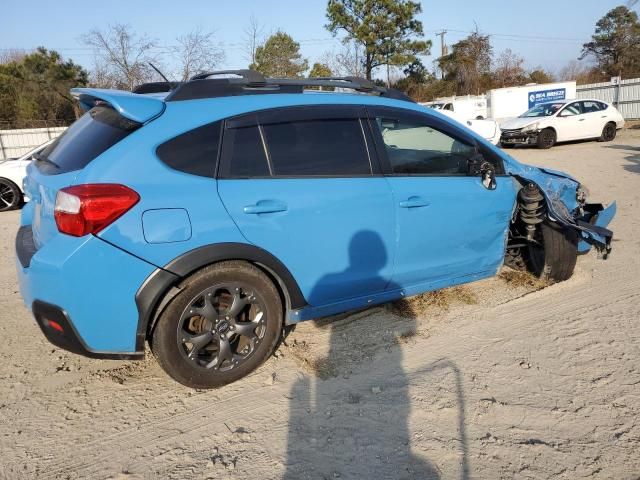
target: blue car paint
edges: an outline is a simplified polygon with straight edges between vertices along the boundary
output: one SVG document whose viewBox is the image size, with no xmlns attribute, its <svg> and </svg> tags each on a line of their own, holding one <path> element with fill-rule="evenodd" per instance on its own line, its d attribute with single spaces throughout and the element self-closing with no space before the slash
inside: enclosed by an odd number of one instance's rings
<svg viewBox="0 0 640 480">
<path fill-rule="evenodd" d="M 105 89 L 85 88 L 73 88 L 70 93 L 79 100 L 83 109 L 88 110 L 94 106 L 98 101 L 107 102 L 122 116 L 129 119 L 142 124 L 148 122 L 161 115 L 165 107 L 165 102 L 160 98 L 148 95 L 136 95 L 129 92 Z"/>
<path fill-rule="evenodd" d="M 220 196 L 228 211 L 246 240 L 268 251 L 282 261 L 295 278 L 308 303 L 315 306 L 355 297 L 384 291 L 392 277 L 396 248 L 394 212 L 389 184 L 383 177 L 362 178 L 316 178 L 307 180 L 276 178 L 272 179 L 220 180 L 218 184 Z M 286 205 L 286 211 L 260 214 L 245 213 L 245 207 L 255 205 L 264 198 Z M 368 235 L 369 241 L 361 241 L 357 235 L 362 232 Z"/>
<path fill-rule="evenodd" d="M 32 225 L 38 248 L 28 269 L 18 265 L 21 289 L 28 307 L 35 298 L 65 307 L 85 343 L 93 350 L 108 352 L 134 352 L 138 315 L 134 296 L 149 275 L 184 253 L 206 245 L 227 242 L 255 244 L 272 251 L 294 275 L 310 306 L 286 313 L 289 323 L 366 306 L 494 275 L 501 264 L 518 185 L 514 178 L 498 177 L 498 190 L 488 192 L 475 178 L 434 178 L 430 187 L 446 197 L 464 184 L 471 188 L 463 196 L 477 189 L 478 207 L 468 214 L 440 203 L 435 194 L 406 179 L 380 178 L 354 179 L 316 179 L 289 181 L 283 179 L 223 181 L 189 175 L 171 169 L 157 159 L 155 149 L 167 140 L 199 126 L 231 116 L 276 107 L 337 104 L 378 105 L 409 109 L 450 121 L 435 111 L 415 104 L 370 96 L 328 93 L 263 95 L 208 99 L 165 103 L 160 96 L 145 96 L 111 90 L 81 89 L 74 92 L 88 109 L 98 100 L 106 101 L 127 118 L 146 124 L 92 161 L 88 168 L 67 174 L 44 176 L 33 166 L 29 168 L 28 193 L 35 200 L 22 211 L 21 225 Z M 139 193 L 142 201 L 95 237 L 73 238 L 58 233 L 53 218 L 53 205 L 58 190 L 70 184 L 109 182 L 125 184 Z M 577 208 L 575 179 L 522 164 L 473 133 L 478 142 L 498 153 L 509 176 L 537 183 L 551 204 L 550 213 L 561 217 Z M 418 240 L 423 233 L 435 245 L 445 239 L 456 252 L 441 246 L 434 247 L 438 256 L 450 255 L 447 263 L 436 257 L 424 267 L 445 269 L 436 275 L 422 279 L 403 248 L 419 254 Z M 396 208 L 398 202 L 417 196 L 427 196 L 434 217 L 422 219 L 420 209 Z M 192 232 L 188 236 L 184 214 L 180 214 L 178 229 L 162 225 L 162 214 L 154 214 L 145 222 L 149 211 L 173 211 L 186 210 Z M 244 208 L 254 206 L 264 199 L 285 203 L 286 210 L 269 213 L 246 212 Z M 357 199 L 376 183 L 372 191 L 381 197 L 378 210 L 365 212 Z M 377 257 L 375 265 L 363 269 L 354 258 Z M 329 205 L 320 206 L 318 194 L 339 194 Z M 273 239 L 262 231 L 257 219 L 275 230 Z M 614 215 L 609 209 L 596 220 L 604 224 Z M 418 229 L 414 234 L 400 225 L 398 218 Z M 592 232 L 582 232 L 586 239 L 593 241 Z M 263 182 L 278 182 L 277 190 Z M 460 243 L 455 240 L 468 235 L 472 238 Z M 289 244 L 278 246 L 278 237 Z M 354 191 L 349 197 L 345 184 Z M 348 243 L 358 246 L 349 252 Z"/>
<path fill-rule="evenodd" d="M 392 280 L 398 287 L 405 288 L 426 282 L 435 282 L 495 270 L 502 264 L 507 236 L 517 191 L 511 177 L 500 178 L 496 190 L 488 190 L 482 185 L 480 177 L 459 176 L 399 177 L 394 176 L 387 179 L 393 193 L 396 210 L 396 263 Z M 426 205 L 413 208 L 403 208 L 400 203 L 413 196 L 424 198 Z"/>
<path fill-rule="evenodd" d="M 165 209 L 156 209 L 144 211 L 142 216 L 143 234 L 146 242 L 152 244 L 180 242 L 186 242 L 192 237 L 192 228 L 189 216 L 187 210 L 181 208 Z"/>
<path fill-rule="evenodd" d="M 29 309 L 35 299 L 63 307 L 72 320 L 77 331 L 88 348 L 96 352 L 134 352 L 138 314 L 133 296 L 138 288 L 153 271 L 155 267 L 93 236 L 79 238 L 62 235 L 57 235 L 39 249 L 32 259 L 29 268 L 24 268 L 16 261 L 20 288 L 25 303 Z"/>
</svg>

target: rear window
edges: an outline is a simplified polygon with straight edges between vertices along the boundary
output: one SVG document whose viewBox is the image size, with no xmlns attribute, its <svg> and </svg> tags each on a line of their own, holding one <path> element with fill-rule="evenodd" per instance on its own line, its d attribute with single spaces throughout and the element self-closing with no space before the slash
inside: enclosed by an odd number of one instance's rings
<svg viewBox="0 0 640 480">
<path fill-rule="evenodd" d="M 43 172 L 49 174 L 59 174 L 79 170 L 87 166 L 92 160 L 123 139 L 135 130 L 140 127 L 139 123 L 124 118 L 111 108 L 106 106 L 98 106 L 90 110 L 74 123 L 59 137 L 40 154 L 38 165 Z"/>
</svg>

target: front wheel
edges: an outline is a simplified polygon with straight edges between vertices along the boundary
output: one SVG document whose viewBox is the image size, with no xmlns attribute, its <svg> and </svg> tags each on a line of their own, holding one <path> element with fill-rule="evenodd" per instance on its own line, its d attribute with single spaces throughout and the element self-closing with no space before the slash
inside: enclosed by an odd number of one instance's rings
<svg viewBox="0 0 640 480">
<path fill-rule="evenodd" d="M 526 252 L 526 266 L 531 273 L 544 280 L 555 281 L 563 281 L 568 279 L 572 276 L 577 260 L 577 235 L 576 230 L 564 227 L 554 222 L 546 221 L 540 225 L 535 238 L 536 242 L 529 245 Z"/>
<path fill-rule="evenodd" d="M 0 178 L 0 212 L 2 212 L 16 209 L 23 203 L 23 195 L 19 188 L 11 181 L 4 178 Z"/>
<path fill-rule="evenodd" d="M 229 261 L 212 265 L 197 272 L 183 282 L 180 293 L 172 300 L 162 313 L 152 335 L 151 348 L 160 365 L 173 379 L 186 386 L 194 388 L 215 388 L 232 382 L 244 377 L 264 362 L 272 353 L 279 339 L 283 321 L 283 310 L 280 296 L 273 283 L 259 268 L 245 262 Z"/>
<path fill-rule="evenodd" d="M 554 146 L 556 142 L 557 138 L 556 133 L 553 129 L 547 128 L 538 133 L 537 144 L 538 148 L 543 149 L 548 149 Z"/>
<path fill-rule="evenodd" d="M 608 142 L 612 141 L 616 138 L 617 132 L 617 125 L 613 122 L 608 122 L 604 127 L 599 141 L 604 142 Z"/>
</svg>

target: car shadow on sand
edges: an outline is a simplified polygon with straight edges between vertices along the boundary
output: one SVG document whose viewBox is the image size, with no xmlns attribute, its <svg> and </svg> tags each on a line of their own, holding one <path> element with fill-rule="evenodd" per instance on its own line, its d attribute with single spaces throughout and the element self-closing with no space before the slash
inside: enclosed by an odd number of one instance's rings
<svg viewBox="0 0 640 480">
<path fill-rule="evenodd" d="M 616 144 L 618 145 L 609 145 L 605 147 L 611 149 L 621 150 L 629 154 L 624 157 L 628 164 L 623 166 L 624 170 L 634 173 L 640 173 L 640 146 L 622 145 Z"/>
<path fill-rule="evenodd" d="M 465 418 L 465 403 L 461 373 L 453 361 L 442 359 L 409 373 L 403 369 L 403 342 L 398 342 L 358 365 L 336 364 L 334 358 L 344 354 L 345 349 L 364 349 L 367 340 L 356 335 L 347 336 L 351 328 L 345 329 L 344 318 L 329 322 L 322 320 L 330 331 L 329 349 L 325 361 L 329 374 L 317 376 L 300 375 L 291 388 L 290 399 L 286 479 L 346 478 L 351 479 L 440 479 L 442 472 L 431 460 L 438 450 L 417 449 L 415 439 L 427 440 L 434 436 L 436 444 L 446 437 L 458 449 L 459 475 L 449 471 L 445 472 L 447 477 L 457 476 L 463 479 L 469 478 L 468 452 Z M 341 282 L 341 278 L 353 278 L 353 272 L 372 267 L 379 273 L 389 260 L 383 242 L 375 232 L 365 231 L 355 234 L 349 246 L 350 264 L 345 271 L 330 274 L 320 279 L 315 288 L 323 289 Z M 432 406 L 445 401 L 456 413 L 445 419 L 431 408 L 420 409 L 420 405 Z M 415 331 L 416 314 L 405 308 L 407 326 Z M 367 318 L 361 318 L 359 328 L 367 329 Z M 384 343 L 380 334 L 378 342 Z M 395 288 L 391 283 L 386 288 Z"/>
</svg>

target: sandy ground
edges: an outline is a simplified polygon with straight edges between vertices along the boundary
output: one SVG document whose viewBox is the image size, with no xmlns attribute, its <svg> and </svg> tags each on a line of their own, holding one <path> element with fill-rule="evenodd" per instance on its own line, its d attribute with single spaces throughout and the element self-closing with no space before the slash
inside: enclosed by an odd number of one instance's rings
<svg viewBox="0 0 640 480">
<path fill-rule="evenodd" d="M 590 142 L 556 147 L 549 151 L 518 149 L 512 153 L 521 160 L 570 172 L 588 185 L 594 199 L 619 201 L 619 212 L 612 226 L 616 234 L 613 256 L 604 263 L 593 253 L 581 257 L 573 279 L 540 290 L 538 285 L 515 285 L 501 277 L 481 282 L 451 294 L 449 307 L 416 308 L 403 318 L 389 305 L 323 322 L 302 324 L 267 364 L 245 380 L 216 391 L 191 391 L 169 380 L 150 356 L 144 363 L 91 360 L 63 352 L 48 344 L 21 303 L 14 274 L 13 243 L 19 213 L 1 214 L 0 229 L 0 478 L 90 478 L 94 479 L 217 478 L 287 479 L 560 478 L 640 479 L 640 347 L 640 130 L 627 130 L 609 145 Z"/>
</svg>

